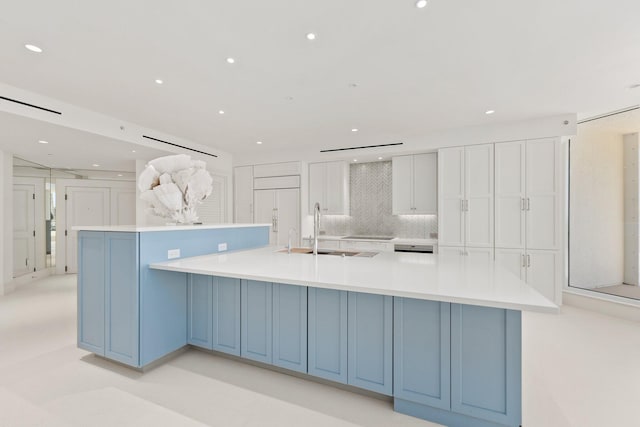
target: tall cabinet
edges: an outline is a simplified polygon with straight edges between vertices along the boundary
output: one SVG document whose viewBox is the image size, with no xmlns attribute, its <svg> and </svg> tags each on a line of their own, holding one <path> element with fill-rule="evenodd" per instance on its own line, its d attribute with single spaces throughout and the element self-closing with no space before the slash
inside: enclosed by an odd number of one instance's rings
<svg viewBox="0 0 640 427">
<path fill-rule="evenodd" d="M 320 205 L 322 214 L 341 215 L 349 215 L 349 164 L 344 161 L 336 161 L 334 162 L 312 163 L 309 166 L 309 207 L 308 214 L 313 215 L 314 206 L 317 201 Z"/>
<path fill-rule="evenodd" d="M 439 252 L 451 252 L 467 256 L 480 256 L 493 259 L 494 233 L 494 144 L 479 145 L 441 149 L 438 153 L 438 192 Z"/>
<path fill-rule="evenodd" d="M 562 260 L 561 190 L 560 143 L 557 139 L 548 138 L 544 139 L 501 143 L 495 144 L 495 256 L 497 260 L 552 301 L 557 299 L 561 285 L 563 258 Z"/>
</svg>

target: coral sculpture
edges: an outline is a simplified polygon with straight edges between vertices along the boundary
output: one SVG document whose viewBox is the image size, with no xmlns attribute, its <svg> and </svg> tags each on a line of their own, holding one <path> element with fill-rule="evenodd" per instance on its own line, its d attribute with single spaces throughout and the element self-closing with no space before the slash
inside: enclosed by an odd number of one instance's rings
<svg viewBox="0 0 640 427">
<path fill-rule="evenodd" d="M 204 161 L 193 160 L 187 155 L 181 154 L 162 157 L 150 161 L 138 178 L 138 187 L 141 192 L 140 198 L 149 205 L 151 213 L 161 217 L 167 218 L 177 223 L 193 223 L 198 221 L 196 206 L 212 193 L 212 178 L 206 170 L 206 165 Z"/>
</svg>

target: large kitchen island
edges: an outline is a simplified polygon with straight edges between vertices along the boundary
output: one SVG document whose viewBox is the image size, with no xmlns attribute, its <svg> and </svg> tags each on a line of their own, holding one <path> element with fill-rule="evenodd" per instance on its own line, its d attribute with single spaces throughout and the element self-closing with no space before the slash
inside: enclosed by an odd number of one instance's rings
<svg viewBox="0 0 640 427">
<path fill-rule="evenodd" d="M 119 352 L 88 348 L 83 341 L 84 318 L 79 310 L 79 347 L 136 367 L 143 367 L 188 344 L 392 397 L 397 411 L 450 426 L 520 426 L 521 420 L 521 310 L 557 312 L 556 306 L 512 274 L 492 263 L 477 263 L 467 259 L 428 254 L 382 253 L 368 257 L 288 253 L 280 248 L 265 246 L 268 227 L 225 228 L 226 237 L 241 236 L 228 252 L 216 253 L 220 240 L 210 236 L 202 241 L 214 240 L 213 250 L 191 250 L 178 260 L 166 261 L 166 250 L 203 238 L 203 232 L 182 231 L 179 241 L 172 241 L 172 233 L 156 231 L 152 246 L 142 246 L 144 230 L 130 231 L 138 241 L 138 258 L 128 268 L 138 271 L 137 288 L 138 329 L 141 352 L 128 362 L 112 356 Z M 80 231 L 80 261 L 91 252 L 83 238 L 100 237 L 108 240 L 114 231 L 104 230 Z M 79 309 L 83 306 L 83 289 L 100 278 L 94 273 L 91 280 L 79 261 Z M 113 264 L 105 270 L 129 271 Z M 153 251 L 156 255 L 148 258 L 144 251 Z M 112 348 L 108 338 L 102 347 Z M 154 341 L 153 349 L 143 344 Z M 107 284 L 114 282 L 105 274 Z"/>
</svg>

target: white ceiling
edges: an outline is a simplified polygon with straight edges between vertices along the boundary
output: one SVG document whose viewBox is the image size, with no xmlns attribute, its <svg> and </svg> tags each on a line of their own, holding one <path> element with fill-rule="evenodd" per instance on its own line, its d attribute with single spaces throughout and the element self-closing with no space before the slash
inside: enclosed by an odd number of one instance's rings
<svg viewBox="0 0 640 427">
<path fill-rule="evenodd" d="M 261 150 L 284 150 L 312 146 L 319 149 L 414 140 L 435 130 L 528 119 L 577 111 L 583 117 L 640 103 L 640 90 L 627 87 L 640 82 L 640 3 L 636 0 L 534 0 L 431 0 L 425 9 L 416 9 L 413 0 L 352 0 L 188 1 L 112 0 L 103 2 L 0 0 L 0 81 L 240 155 Z M 29 42 L 45 49 L 40 55 L 29 52 L 22 46 Z M 305 33 L 316 32 L 317 40 L 307 41 Z M 232 66 L 224 60 L 231 56 L 237 60 Z M 497 111 L 491 116 L 483 114 L 489 108 Z M 153 81 L 158 78 L 165 80 L 161 87 Z"/>
</svg>

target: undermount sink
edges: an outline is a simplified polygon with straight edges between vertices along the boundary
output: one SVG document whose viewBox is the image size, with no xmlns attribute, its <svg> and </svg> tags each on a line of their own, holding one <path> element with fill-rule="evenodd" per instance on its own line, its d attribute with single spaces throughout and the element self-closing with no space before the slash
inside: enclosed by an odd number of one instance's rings
<svg viewBox="0 0 640 427">
<path fill-rule="evenodd" d="M 345 257 L 372 257 L 378 254 L 375 252 L 361 252 L 344 250 L 318 249 L 318 255 L 329 255 Z M 305 254 L 313 254 L 313 250 L 310 248 L 292 248 L 290 252 L 292 253 Z M 284 249 L 277 252 L 285 253 L 289 253 L 288 249 Z"/>
</svg>

